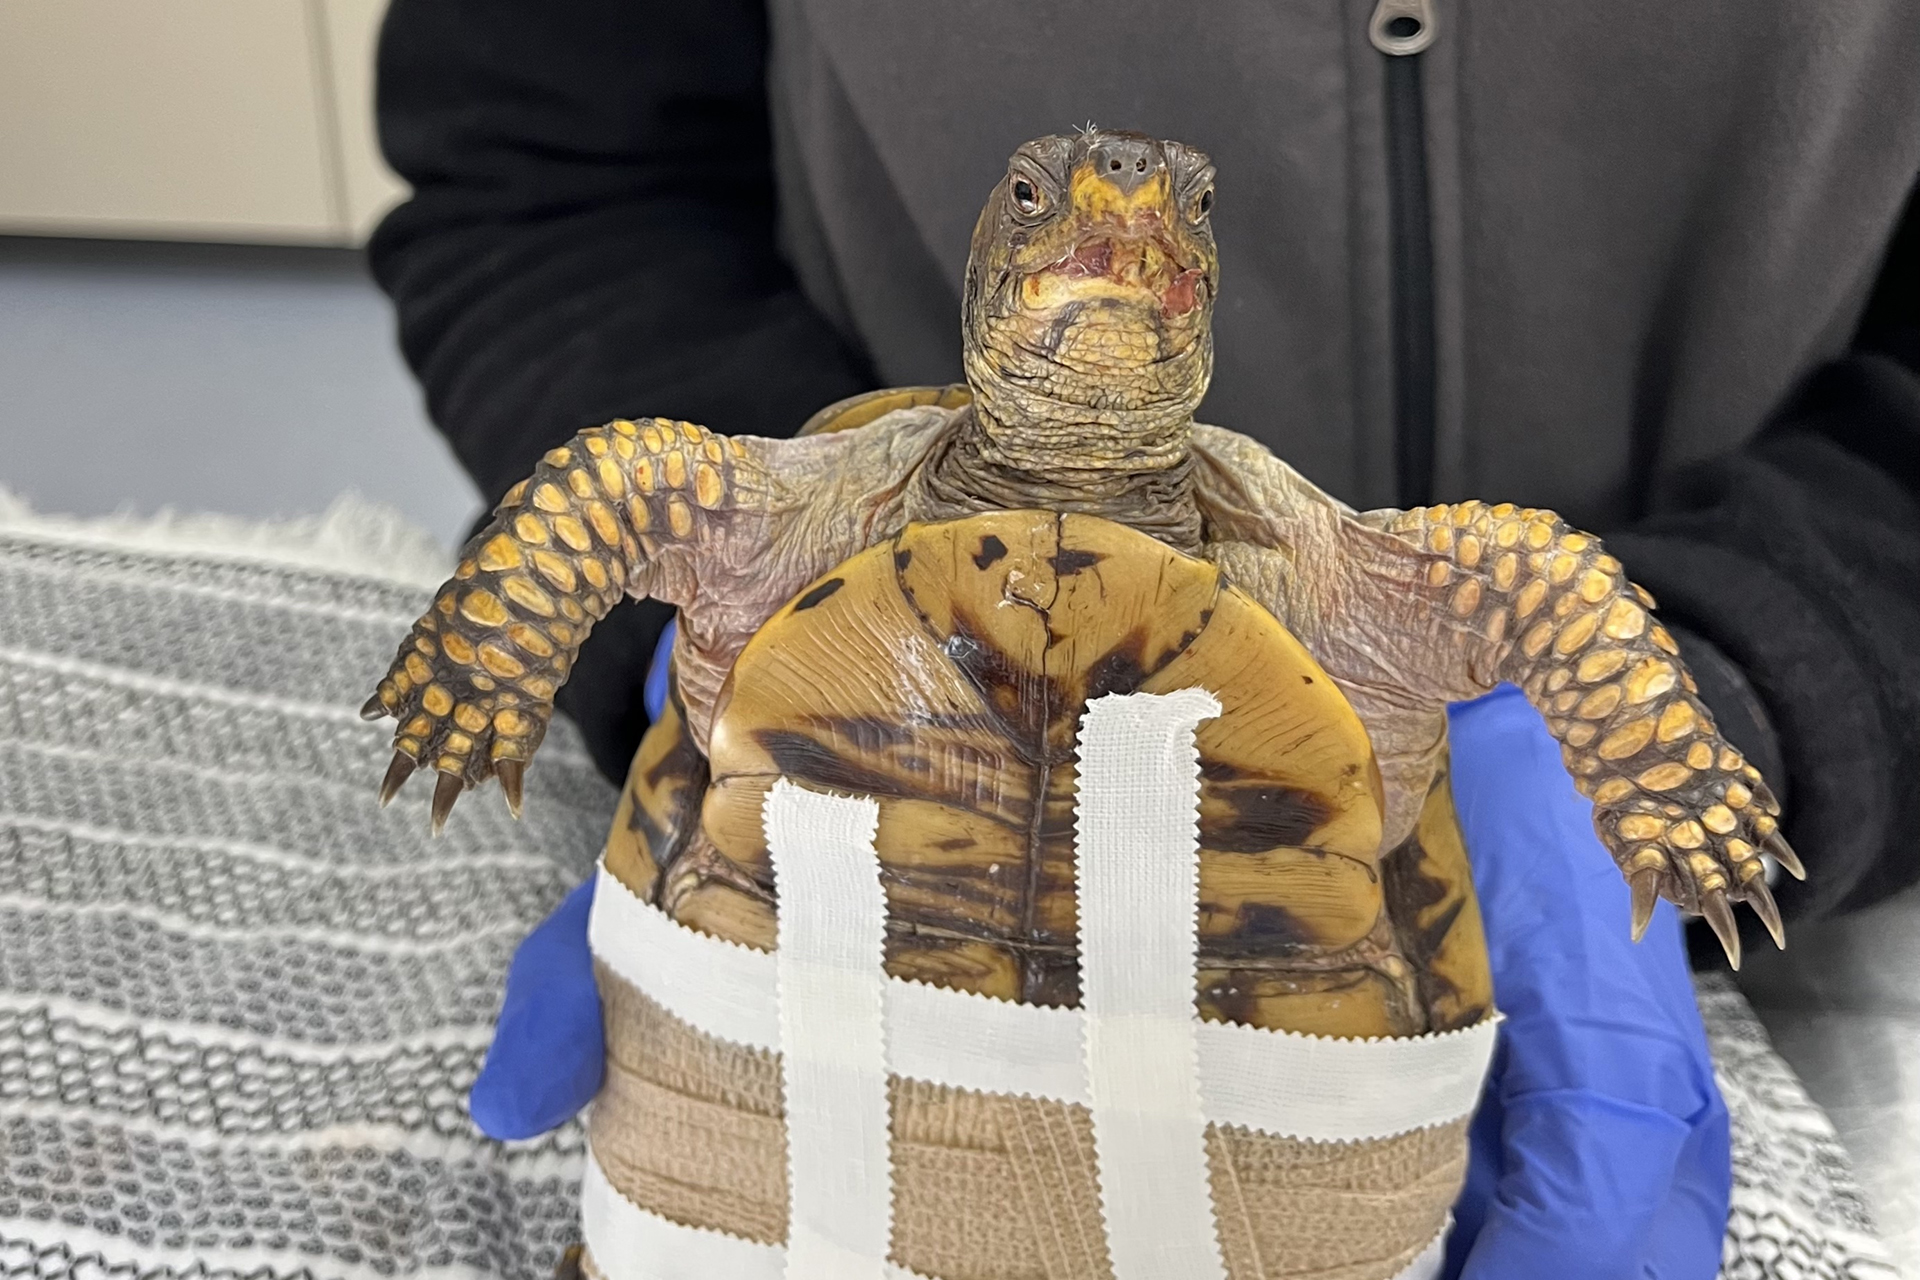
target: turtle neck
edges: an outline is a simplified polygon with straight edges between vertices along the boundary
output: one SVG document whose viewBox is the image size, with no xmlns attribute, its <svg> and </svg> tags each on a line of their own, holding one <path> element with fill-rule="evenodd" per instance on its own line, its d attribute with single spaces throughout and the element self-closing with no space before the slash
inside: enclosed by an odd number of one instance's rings
<svg viewBox="0 0 1920 1280">
<path fill-rule="evenodd" d="M 977 400 L 959 413 L 917 478 L 919 519 L 947 519 L 984 510 L 1044 509 L 1090 515 L 1124 524 L 1191 555 L 1200 549 L 1200 515 L 1194 496 L 1190 417 L 1164 433 L 1165 446 L 1119 460 L 1097 449 L 1077 450 L 1066 440 L 1056 440 L 1052 452 L 1006 449 L 1002 443 L 1018 434 L 991 420 Z"/>
</svg>

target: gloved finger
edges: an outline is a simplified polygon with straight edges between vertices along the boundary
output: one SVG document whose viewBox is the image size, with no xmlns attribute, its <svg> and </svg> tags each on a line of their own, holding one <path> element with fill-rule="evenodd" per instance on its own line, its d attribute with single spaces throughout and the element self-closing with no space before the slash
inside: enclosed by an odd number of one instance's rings
<svg viewBox="0 0 1920 1280">
<path fill-rule="evenodd" d="M 569 1120 L 598 1092 L 604 1069 L 604 1038 L 601 1009 L 588 942 L 588 922 L 595 882 L 591 878 L 568 894 L 559 907 L 520 944 L 508 971 L 504 1002 L 484 1064 L 469 1094 L 469 1111 L 477 1126 L 490 1137 L 507 1141 L 537 1136 Z"/>
<path fill-rule="evenodd" d="M 1657 1230 L 1694 1133 L 1689 1123 L 1664 1111 L 1581 1091 L 1530 1094 L 1506 1104 L 1500 1137 L 1504 1167 L 1460 1273 L 1463 1280 L 1642 1280 L 1652 1262 L 1661 1276 L 1710 1278 L 1717 1260 L 1721 1223 L 1707 1236 L 1713 1257 L 1703 1271 L 1676 1269 L 1703 1241 L 1677 1232 L 1677 1256 L 1661 1255 Z"/>
<path fill-rule="evenodd" d="M 1496 1072 L 1475 1123 L 1468 1184 L 1458 1204 L 1451 1260 L 1484 1279 L 1570 1272 L 1574 1275 L 1687 1275 L 1688 1259 L 1717 1255 L 1732 1183 L 1727 1151 L 1702 1135 L 1724 1120 L 1675 914 L 1663 903 L 1641 945 L 1630 942 L 1628 891 L 1592 830 L 1590 805 L 1574 790 L 1543 722 L 1516 690 L 1506 689 L 1453 711 L 1453 784 L 1485 924 L 1497 1003 L 1506 1015 Z M 1678 1196 L 1690 1213 L 1667 1203 Z"/>
<path fill-rule="evenodd" d="M 1647 1251 L 1650 1280 L 1692 1280 L 1714 1276 L 1720 1265 L 1729 1209 L 1729 1170 L 1731 1166 L 1730 1116 L 1717 1091 L 1704 1115 L 1696 1120 L 1678 1158 L 1672 1190 L 1655 1215 Z"/>
<path fill-rule="evenodd" d="M 677 616 L 669 621 L 661 633 L 650 661 L 643 691 L 643 705 L 650 722 L 659 720 L 666 706 L 670 660 L 677 632 Z"/>
<path fill-rule="evenodd" d="M 1536 1091 L 1585 1090 L 1685 1118 L 1695 1116 L 1716 1095 L 1707 1045 L 1675 912 L 1663 904 L 1640 944 L 1630 940 L 1628 890 L 1592 829 L 1590 804 L 1575 791 L 1543 722 L 1517 690 L 1506 689 L 1452 711 L 1453 790 L 1470 857 L 1486 935 L 1497 1004 L 1503 1013 L 1503 1089 L 1508 1098 Z"/>
</svg>

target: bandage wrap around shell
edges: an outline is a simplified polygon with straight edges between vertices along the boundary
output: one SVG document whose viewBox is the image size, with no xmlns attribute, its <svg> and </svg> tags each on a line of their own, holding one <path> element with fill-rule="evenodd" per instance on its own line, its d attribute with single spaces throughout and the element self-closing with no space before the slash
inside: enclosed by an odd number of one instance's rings
<svg viewBox="0 0 1920 1280">
<path fill-rule="evenodd" d="M 1382 851 L 1378 778 L 1358 718 L 1286 630 L 1204 564 L 1102 520 L 1006 512 L 907 532 L 845 563 L 771 619 L 737 662 L 703 762 L 667 716 L 638 756 L 602 871 L 591 931 L 608 1027 L 608 1079 L 591 1113 L 585 1265 L 604 1280 L 650 1280 L 671 1275 L 1101 1278 L 1297 1275 L 1360 1280 L 1432 1274 L 1466 1159 L 1465 1127 L 1494 1045 L 1484 952 L 1443 776 L 1413 839 Z"/>
</svg>

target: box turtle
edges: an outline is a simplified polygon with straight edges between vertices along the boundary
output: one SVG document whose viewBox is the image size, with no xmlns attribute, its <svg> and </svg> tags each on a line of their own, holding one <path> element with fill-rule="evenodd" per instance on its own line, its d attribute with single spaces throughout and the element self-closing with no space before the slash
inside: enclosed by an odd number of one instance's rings
<svg viewBox="0 0 1920 1280">
<path fill-rule="evenodd" d="M 439 829 L 462 791 L 497 776 L 513 810 L 571 662 L 593 624 L 626 592 L 676 604 L 675 719 L 650 734 L 629 791 L 667 902 L 751 935 L 769 890 L 750 867 L 674 825 L 692 803 L 646 792 L 653 776 L 699 792 L 730 672 L 757 631 L 834 580 L 831 571 L 870 549 L 936 535 L 925 528 L 995 512 L 1044 512 L 1123 525 L 1177 554 L 1181 572 L 1218 574 L 1224 598 L 1253 600 L 1303 646 L 1363 724 L 1379 773 L 1383 852 L 1413 835 L 1445 764 L 1445 706 L 1510 680 L 1544 713 L 1600 835 L 1632 887 L 1632 929 L 1643 930 L 1659 895 L 1706 917 L 1737 964 L 1739 943 L 1729 904 L 1746 900 L 1779 941 L 1780 921 L 1763 876 L 1763 851 L 1798 876 L 1801 865 L 1778 831 L 1778 805 L 1756 770 L 1719 735 L 1649 597 L 1597 540 L 1546 510 L 1467 500 L 1412 510 L 1351 511 L 1249 438 L 1193 419 L 1210 378 L 1218 260 L 1210 226 L 1215 170 L 1202 152 L 1178 143 L 1092 129 L 1021 145 L 977 220 L 962 296 L 965 387 L 889 390 L 831 407 L 795 440 L 725 437 L 688 422 L 625 419 L 581 432 L 508 493 L 406 640 L 364 713 L 399 720 L 383 801 L 423 765 L 436 775 L 431 821 Z M 843 731 L 878 752 L 886 736 L 915 731 L 898 703 Z M 1100 542 L 1096 524 L 1023 517 L 1013 526 L 1030 549 L 1048 528 Z M 1025 987 L 1066 992 L 1046 960 Z M 1238 907 L 1246 928 L 1269 907 L 1254 890 Z M 950 590 L 985 591 L 996 579 L 985 569 Z M 1046 914 L 1030 891 L 1019 910 Z"/>
</svg>

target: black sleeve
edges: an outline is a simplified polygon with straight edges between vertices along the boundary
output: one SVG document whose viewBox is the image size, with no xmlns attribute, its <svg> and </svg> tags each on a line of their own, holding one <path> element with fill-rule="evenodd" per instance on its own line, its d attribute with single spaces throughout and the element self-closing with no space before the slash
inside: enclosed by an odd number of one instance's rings
<svg viewBox="0 0 1920 1280">
<path fill-rule="evenodd" d="M 1747 448 L 1683 475 L 1643 523 L 1608 540 L 1681 631 L 1683 651 L 1700 675 L 1703 697 L 1731 738 L 1764 770 L 1769 754 L 1784 766 L 1786 833 L 1809 868 L 1808 883 L 1784 885 L 1779 897 L 1785 914 L 1810 917 L 1864 906 L 1920 879 L 1920 330 L 1920 191 L 1915 190 L 1851 352 L 1818 370 Z"/>
<path fill-rule="evenodd" d="M 373 272 L 398 309 L 401 347 L 424 388 L 430 414 L 490 505 L 548 450 L 585 426 L 643 413 L 691 420 L 728 434 L 789 435 L 817 408 L 871 385 L 870 376 L 799 292 L 777 249 L 764 75 L 765 13 L 757 0 L 560 0 L 531 7 L 502 0 L 394 0 L 383 27 L 378 66 L 378 120 L 384 152 L 415 193 L 380 225 L 369 249 Z M 668 611 L 627 603 L 596 628 L 560 701 L 582 726 L 601 770 L 621 779 L 645 722 L 639 703 L 643 668 Z"/>
</svg>

